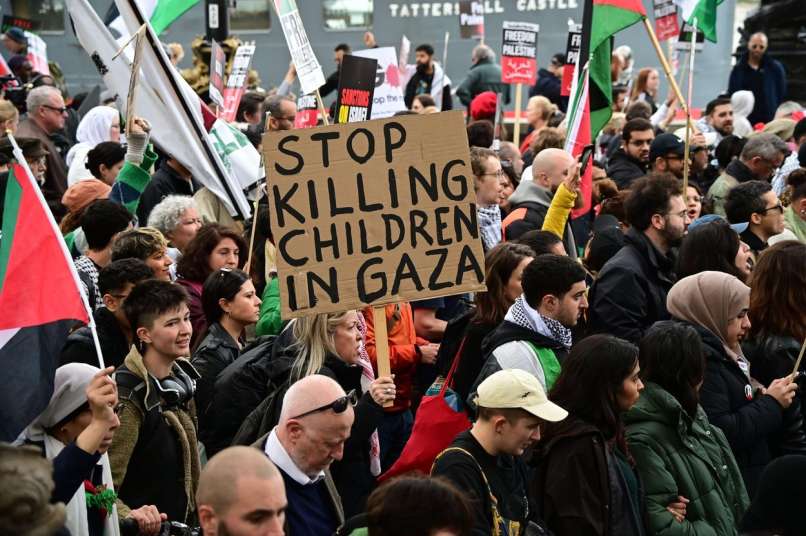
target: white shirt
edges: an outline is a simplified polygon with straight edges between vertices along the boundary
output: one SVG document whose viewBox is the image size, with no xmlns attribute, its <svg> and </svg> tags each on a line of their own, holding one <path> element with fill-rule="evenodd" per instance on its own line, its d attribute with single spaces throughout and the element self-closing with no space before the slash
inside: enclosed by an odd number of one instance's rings
<svg viewBox="0 0 806 536">
<path fill-rule="evenodd" d="M 325 478 L 325 473 L 321 470 L 313 480 L 301 470 L 297 466 L 277 437 L 276 428 L 272 430 L 267 439 L 264 451 L 270 460 L 279 468 L 295 481 L 303 486 L 314 484 Z"/>
</svg>

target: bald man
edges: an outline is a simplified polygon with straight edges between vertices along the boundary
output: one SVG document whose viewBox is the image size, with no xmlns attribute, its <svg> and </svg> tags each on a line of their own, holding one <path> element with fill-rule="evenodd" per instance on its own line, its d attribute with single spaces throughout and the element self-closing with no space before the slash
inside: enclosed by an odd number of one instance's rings
<svg viewBox="0 0 806 536">
<path fill-rule="evenodd" d="M 774 59 L 767 53 L 768 43 L 767 36 L 763 33 L 759 32 L 751 35 L 747 44 L 747 51 L 739 59 L 731 71 L 729 83 L 729 94 L 742 90 L 749 90 L 754 94 L 755 100 L 753 111 L 747 116 L 751 125 L 761 122 L 768 122 L 773 119 L 777 108 L 786 97 L 786 74 L 784 68 L 780 62 Z"/>
<path fill-rule="evenodd" d="M 354 399 L 346 394 L 339 384 L 331 378 L 320 375 L 310 375 L 291 385 L 284 397 L 278 425 L 267 435 L 258 440 L 254 446 L 261 449 L 277 467 L 285 484 L 288 506 L 286 512 L 286 532 L 295 536 L 333 534 L 344 521 L 342 504 L 333 482 L 327 470 L 331 462 L 342 459 L 344 445 L 349 436 L 354 417 L 353 406 Z"/>
<path fill-rule="evenodd" d="M 528 180 L 525 176 L 514 193 L 509 198 L 511 211 L 502 224 L 504 240 L 516 240 L 528 231 L 541 230 L 554 197 L 560 185 L 577 175 L 579 166 L 575 158 L 561 149 L 549 148 L 543 150 L 535 156 L 532 165 L 532 180 Z M 566 217 L 570 209 L 582 199 L 575 191 L 570 192 L 563 188 L 557 201 L 564 208 Z M 577 256 L 576 247 L 570 227 L 566 221 L 563 236 L 564 248 L 573 259 Z"/>
<path fill-rule="evenodd" d="M 236 446 L 222 450 L 211 459 L 201 473 L 196 498 L 199 520 L 205 536 L 283 536 L 287 502 L 283 478 L 276 467 L 263 453 L 251 447 Z"/>
</svg>

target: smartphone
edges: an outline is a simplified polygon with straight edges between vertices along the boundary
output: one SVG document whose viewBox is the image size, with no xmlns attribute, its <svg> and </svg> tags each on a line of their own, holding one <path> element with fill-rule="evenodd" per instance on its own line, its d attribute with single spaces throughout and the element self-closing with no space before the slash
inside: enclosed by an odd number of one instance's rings
<svg viewBox="0 0 806 536">
<path fill-rule="evenodd" d="M 580 175 L 583 175 L 586 169 L 593 154 L 595 147 L 593 144 L 584 147 L 580 157 Z"/>
</svg>

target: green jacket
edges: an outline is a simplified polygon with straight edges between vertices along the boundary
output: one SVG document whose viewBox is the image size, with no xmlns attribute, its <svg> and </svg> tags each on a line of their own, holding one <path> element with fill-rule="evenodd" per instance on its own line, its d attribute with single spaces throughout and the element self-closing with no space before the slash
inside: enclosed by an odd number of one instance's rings
<svg viewBox="0 0 806 536">
<path fill-rule="evenodd" d="M 262 302 L 259 313 L 260 316 L 256 326 L 256 333 L 258 336 L 269 335 L 279 335 L 282 325 L 282 320 L 280 312 L 281 306 L 280 301 L 279 278 L 275 277 L 271 277 L 267 283 L 262 298 Z"/>
<path fill-rule="evenodd" d="M 141 195 L 151 178 L 150 170 L 159 156 L 149 146 L 145 152 L 143 162 L 139 165 L 129 161 L 126 161 L 121 169 L 109 195 L 109 199 L 123 205 L 132 215 L 136 214 Z M 139 226 L 145 226 L 148 222 L 139 222 Z"/>
<path fill-rule="evenodd" d="M 509 84 L 502 83 L 501 78 L 501 67 L 497 64 L 490 60 L 482 60 L 472 66 L 467 76 L 456 90 L 456 94 L 459 98 L 463 105 L 469 108 L 471 101 L 479 94 L 486 91 L 492 91 L 498 93 L 503 93 L 504 101 L 508 104 L 510 100 L 510 93 Z"/>
<path fill-rule="evenodd" d="M 703 409 L 698 405 L 696 419 L 692 420 L 672 395 L 656 384 L 647 382 L 638 402 L 625 416 L 629 449 L 636 462 L 638 471 L 645 486 L 649 534 L 661 535 L 731 536 L 737 534 L 737 527 L 750 504 L 741 475 L 724 435 L 718 428 L 710 424 Z M 665 509 L 679 494 L 689 499 L 686 518 L 681 524 Z"/>
</svg>

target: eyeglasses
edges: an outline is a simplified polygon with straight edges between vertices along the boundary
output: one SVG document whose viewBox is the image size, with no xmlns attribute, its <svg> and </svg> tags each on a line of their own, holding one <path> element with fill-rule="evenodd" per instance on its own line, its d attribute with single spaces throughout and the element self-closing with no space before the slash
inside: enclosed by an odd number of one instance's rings
<svg viewBox="0 0 806 536">
<path fill-rule="evenodd" d="M 55 107 L 48 105 L 42 105 L 42 107 L 55 111 L 60 112 L 58 113 L 62 114 L 66 113 L 68 109 L 65 107 L 60 107 L 62 108 Z"/>
<path fill-rule="evenodd" d="M 763 210 L 757 212 L 760 214 L 766 214 L 768 211 L 777 209 L 782 214 L 784 213 L 784 209 L 783 205 L 779 202 L 778 204 L 771 207 L 766 208 Z"/>
<path fill-rule="evenodd" d="M 495 172 L 490 172 L 484 173 L 480 176 L 495 176 L 500 178 L 505 176 L 505 172 L 501 169 Z"/>
<path fill-rule="evenodd" d="M 333 409 L 334 413 L 339 414 L 343 413 L 347 410 L 348 406 L 354 406 L 357 402 L 356 390 L 351 390 L 350 392 L 330 403 L 312 410 L 303 413 L 290 419 L 296 420 L 317 413 Z"/>
<path fill-rule="evenodd" d="M 677 216 L 681 218 L 685 218 L 687 216 L 688 210 L 689 209 L 687 209 L 677 213 L 668 213 L 665 215 L 670 216 Z"/>
</svg>

